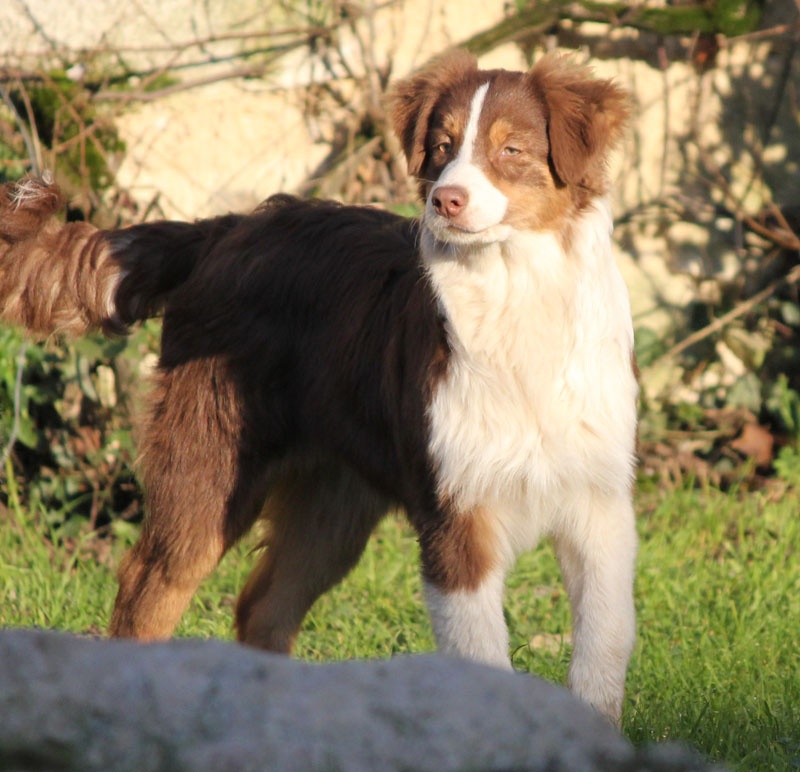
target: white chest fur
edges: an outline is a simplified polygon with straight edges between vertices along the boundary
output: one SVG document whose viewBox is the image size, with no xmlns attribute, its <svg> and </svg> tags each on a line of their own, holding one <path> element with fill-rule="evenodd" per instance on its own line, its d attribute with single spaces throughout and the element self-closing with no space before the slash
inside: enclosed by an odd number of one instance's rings
<svg viewBox="0 0 800 772">
<path fill-rule="evenodd" d="M 628 293 L 612 257 L 610 241 L 611 220 L 606 203 L 601 201 L 584 214 L 576 227 L 568 252 L 552 233 L 515 233 L 508 241 L 488 245 L 457 258 L 436 253 L 432 239 L 423 239 L 423 253 L 447 320 L 453 350 L 447 374 L 435 392 L 430 408 L 431 450 L 439 475 L 441 493 L 465 507 L 490 506 L 523 521 L 518 539 L 533 540 L 550 528 L 560 509 L 557 502 L 596 491 L 617 492 L 630 485 L 634 453 L 637 388 L 631 362 L 633 339 Z"/>
</svg>

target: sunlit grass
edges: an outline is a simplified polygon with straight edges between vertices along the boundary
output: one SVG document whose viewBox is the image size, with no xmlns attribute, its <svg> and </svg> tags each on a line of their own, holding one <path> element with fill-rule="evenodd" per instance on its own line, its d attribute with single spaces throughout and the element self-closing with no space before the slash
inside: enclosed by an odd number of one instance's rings
<svg viewBox="0 0 800 772">
<path fill-rule="evenodd" d="M 640 551 L 637 582 L 638 642 L 629 673 L 624 732 L 636 745 L 668 739 L 685 741 L 709 756 L 740 770 L 776 770 L 800 767 L 800 498 L 790 491 L 772 501 L 766 495 L 691 489 L 668 492 L 642 492 L 639 496 Z M 0 623 L 4 626 L 36 626 L 94 634 L 104 630 L 115 594 L 114 565 L 135 534 L 121 526 L 112 539 L 86 535 L 63 540 L 42 525 L 45 519 L 19 510 L 12 497 L 0 523 Z M 356 571 L 312 608 L 297 644 L 297 656 L 312 661 L 388 656 L 434 650 L 433 639 L 422 599 L 415 538 L 400 519 L 390 518 L 379 527 Z M 551 550 L 546 546 L 522 558 L 509 579 L 506 606 L 515 667 L 563 683 L 570 654 L 568 603 Z M 232 604 L 253 562 L 252 541 L 234 550 L 198 592 L 177 633 L 182 636 L 232 638 Z"/>
</svg>

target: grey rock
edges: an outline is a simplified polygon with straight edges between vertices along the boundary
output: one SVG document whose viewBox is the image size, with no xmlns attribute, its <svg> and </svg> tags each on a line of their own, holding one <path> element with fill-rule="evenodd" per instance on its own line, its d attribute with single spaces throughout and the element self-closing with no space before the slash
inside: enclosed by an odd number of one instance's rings
<svg viewBox="0 0 800 772">
<path fill-rule="evenodd" d="M 437 770 L 570 770 L 707 770 L 695 754 L 671 745 L 638 752 L 613 728 L 564 689 L 531 677 L 437 656 L 406 657 L 383 661 L 308 664 L 222 642 L 186 641 L 153 644 L 85 639 L 51 632 L 12 630 L 0 632 L 0 769 L 103 772 L 295 770 Z"/>
</svg>

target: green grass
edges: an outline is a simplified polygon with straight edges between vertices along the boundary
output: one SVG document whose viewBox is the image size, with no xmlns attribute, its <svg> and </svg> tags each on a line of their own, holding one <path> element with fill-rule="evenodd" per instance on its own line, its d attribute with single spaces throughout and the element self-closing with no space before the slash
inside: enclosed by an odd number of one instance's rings
<svg viewBox="0 0 800 772">
<path fill-rule="evenodd" d="M 762 494 L 739 496 L 710 491 L 679 491 L 659 501 L 640 517 L 642 540 L 638 579 L 639 643 L 631 669 L 626 731 L 634 742 L 672 738 L 684 739 L 717 758 L 734 762 L 743 770 L 800 768 L 800 521 L 797 495 L 787 495 L 772 503 Z"/>
<path fill-rule="evenodd" d="M 624 732 L 636 745 L 665 739 L 682 740 L 737 770 L 780 770 L 800 768 L 800 495 L 789 491 L 771 500 L 767 494 L 737 494 L 710 489 L 639 493 L 641 543 L 637 587 L 639 638 L 629 674 Z M 106 623 L 114 596 L 114 566 L 133 535 L 131 527 L 119 527 L 114 539 L 79 536 L 61 540 L 46 527 L 44 518 L 18 510 L 12 496 L 0 527 L 0 625 L 36 626 L 88 633 L 100 632 Z M 297 655 L 309 661 L 369 657 L 433 650 L 433 640 L 421 597 L 415 538 L 399 520 L 389 519 L 379 528 L 357 570 L 312 608 L 298 642 Z M 522 558 L 509 580 L 506 607 L 516 667 L 563 683 L 570 653 L 568 604 L 551 550 L 545 547 Z M 247 543 L 230 554 L 197 595 L 177 634 L 184 636 L 231 638 L 232 605 L 253 559 Z"/>
</svg>

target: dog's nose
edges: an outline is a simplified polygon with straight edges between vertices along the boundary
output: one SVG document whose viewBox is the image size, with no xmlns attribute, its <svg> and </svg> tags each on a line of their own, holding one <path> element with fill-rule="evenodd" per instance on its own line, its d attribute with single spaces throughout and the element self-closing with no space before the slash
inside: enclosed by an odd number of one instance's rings
<svg viewBox="0 0 800 772">
<path fill-rule="evenodd" d="M 458 186 L 443 186 L 436 189 L 433 193 L 431 202 L 436 213 L 448 219 L 455 219 L 464 209 L 468 203 L 469 197 L 467 190 Z"/>
</svg>

